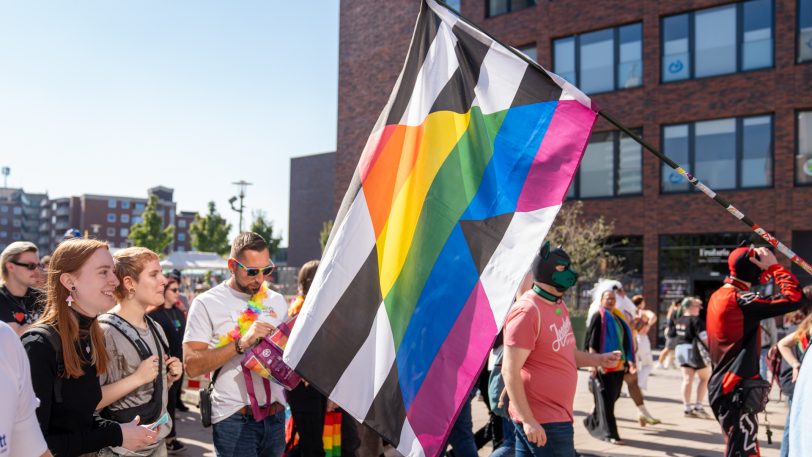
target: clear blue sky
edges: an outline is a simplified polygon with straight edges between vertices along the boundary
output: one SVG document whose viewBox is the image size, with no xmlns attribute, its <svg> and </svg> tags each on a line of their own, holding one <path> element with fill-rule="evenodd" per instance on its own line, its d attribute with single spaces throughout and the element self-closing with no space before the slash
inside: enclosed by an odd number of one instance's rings
<svg viewBox="0 0 812 457">
<path fill-rule="evenodd" d="M 86 193 L 144 197 L 147 187 L 162 185 L 173 187 L 179 210 L 205 211 L 211 199 L 236 228 L 238 214 L 229 209 L 227 199 L 237 192 L 231 182 L 244 179 L 255 184 L 247 192 L 247 210 L 263 209 L 282 231 L 287 245 L 289 158 L 335 150 L 337 98 L 338 1 L 330 0 L 303 2 L 265 1 L 62 1 L 8 1 L 0 3 L 0 165 L 12 167 L 9 186 L 58 197 Z"/>
</svg>

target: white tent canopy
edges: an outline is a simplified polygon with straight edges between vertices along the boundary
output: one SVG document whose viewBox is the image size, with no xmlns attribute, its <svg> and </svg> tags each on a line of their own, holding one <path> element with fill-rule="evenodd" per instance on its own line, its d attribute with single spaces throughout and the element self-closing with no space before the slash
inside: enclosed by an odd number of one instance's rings
<svg viewBox="0 0 812 457">
<path fill-rule="evenodd" d="M 172 269 L 185 270 L 189 269 L 202 270 L 225 270 L 228 268 L 226 260 L 216 253 L 192 251 L 176 251 L 169 255 L 167 258 L 160 262 L 162 268 L 167 269 Z"/>
</svg>

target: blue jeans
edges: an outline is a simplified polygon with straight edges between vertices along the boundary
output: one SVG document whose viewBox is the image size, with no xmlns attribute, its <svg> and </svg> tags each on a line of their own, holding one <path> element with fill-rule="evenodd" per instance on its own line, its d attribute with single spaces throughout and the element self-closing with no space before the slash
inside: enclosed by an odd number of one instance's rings
<svg viewBox="0 0 812 457">
<path fill-rule="evenodd" d="M 213 443 L 217 457 L 281 457 L 285 444 L 285 412 L 282 411 L 257 423 L 250 413 L 246 415 L 237 413 L 213 425 Z"/>
<path fill-rule="evenodd" d="M 471 405 L 472 393 L 464 404 L 456 421 L 453 426 L 449 435 L 448 442 L 453 448 L 455 457 L 477 457 L 478 453 L 474 438 Z M 441 454 L 441 457 L 445 455 L 444 448 Z"/>
<path fill-rule="evenodd" d="M 518 423 L 514 423 L 516 431 L 516 457 L 575 457 L 574 438 L 574 432 L 572 422 L 559 422 L 553 423 L 541 424 L 545 432 L 547 439 L 545 446 L 541 447 L 529 442 L 522 425 Z"/>
<path fill-rule="evenodd" d="M 767 355 L 769 351 L 769 348 L 762 348 L 760 354 L 760 364 L 759 369 L 760 367 L 759 373 L 762 379 L 769 381 L 770 379 L 768 376 L 769 374 L 767 358 Z"/>
<path fill-rule="evenodd" d="M 502 422 L 503 440 L 499 446 L 489 457 L 514 457 L 515 453 L 516 435 L 516 431 L 511 420 L 505 418 L 501 418 Z"/>
<path fill-rule="evenodd" d="M 788 401 L 788 411 L 785 423 L 782 440 L 779 453 L 780 457 L 789 457 L 789 431 L 790 413 L 792 405 L 792 401 L 791 397 Z"/>
</svg>

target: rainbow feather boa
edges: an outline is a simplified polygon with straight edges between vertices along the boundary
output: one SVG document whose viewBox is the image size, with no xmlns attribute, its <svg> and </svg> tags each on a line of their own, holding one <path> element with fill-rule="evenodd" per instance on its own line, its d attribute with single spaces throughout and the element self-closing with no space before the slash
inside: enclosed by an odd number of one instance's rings
<svg viewBox="0 0 812 457">
<path fill-rule="evenodd" d="M 267 308 L 263 303 L 268 294 L 268 289 L 267 285 L 264 281 L 259 291 L 249 298 L 246 309 L 242 312 L 238 318 L 238 324 L 228 334 L 219 337 L 219 341 L 216 347 L 222 347 L 235 341 L 243 336 L 260 315 Z M 276 317 L 276 314 L 272 309 L 268 311 L 272 317 Z"/>
</svg>

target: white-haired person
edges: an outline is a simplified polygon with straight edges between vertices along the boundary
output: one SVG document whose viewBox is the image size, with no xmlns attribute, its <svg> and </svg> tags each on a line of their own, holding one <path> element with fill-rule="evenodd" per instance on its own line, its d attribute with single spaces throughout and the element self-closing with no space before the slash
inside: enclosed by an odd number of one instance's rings
<svg viewBox="0 0 812 457">
<path fill-rule="evenodd" d="M 637 314 L 637 308 L 627 295 L 620 281 L 607 279 L 600 279 L 592 290 L 593 299 L 588 311 L 587 322 L 591 321 L 593 315 L 600 310 L 602 297 L 605 292 L 611 290 L 615 293 L 615 306 L 621 313 L 627 324 L 631 325 Z M 638 419 L 640 426 L 651 425 L 655 425 L 662 422 L 658 419 L 653 417 L 647 409 L 645 405 L 643 393 L 638 383 L 638 373 L 635 371 L 627 371 L 624 376 L 624 382 L 626 383 L 630 396 L 639 410 Z M 636 336 L 632 339 L 636 346 Z"/>
</svg>

